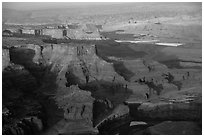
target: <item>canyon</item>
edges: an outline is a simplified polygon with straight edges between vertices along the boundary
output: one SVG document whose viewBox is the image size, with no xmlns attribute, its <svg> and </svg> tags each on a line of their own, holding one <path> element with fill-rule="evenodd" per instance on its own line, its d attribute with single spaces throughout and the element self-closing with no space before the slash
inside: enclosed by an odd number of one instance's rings
<svg viewBox="0 0 204 137">
<path fill-rule="evenodd" d="M 21 109 L 29 108 L 28 110 L 18 116 L 14 123 L 6 123 L 3 131 L 6 135 L 7 132 L 14 134 L 107 134 L 111 134 L 120 132 L 115 129 L 131 130 L 129 129 L 123 129 L 125 125 L 129 127 L 131 121 L 144 121 L 148 123 L 150 121 L 165 121 L 169 120 L 176 121 L 198 121 L 201 119 L 200 94 L 201 89 L 198 82 L 200 79 L 198 74 L 199 70 L 192 70 L 186 69 L 186 74 L 189 70 L 192 76 L 183 80 L 180 70 L 172 70 L 171 73 L 176 80 L 172 81 L 165 78 L 164 73 L 171 72 L 166 66 L 161 64 L 156 61 L 147 60 L 139 58 L 132 60 L 120 58 L 119 62 L 116 58 L 104 58 L 95 44 L 91 43 L 69 42 L 70 43 L 35 45 L 36 44 L 17 45 L 3 49 L 3 103 L 5 110 L 9 110 L 9 114 L 4 117 L 11 117 L 20 109 L 15 107 L 15 102 L 20 102 L 21 105 L 25 105 Z M 22 126 L 22 121 L 29 123 L 31 128 L 30 132 Z M 127 67 L 131 74 L 128 79 L 123 74 Z M 194 78 L 194 88 L 188 88 L 189 82 Z M 145 94 L 148 90 L 151 98 L 147 99 Z M 178 80 L 182 86 L 181 90 L 177 87 Z M 24 104 L 24 101 L 32 99 L 34 101 Z M 154 78 L 154 84 L 147 84 Z M 159 82 L 163 86 L 159 91 Z M 108 130 L 104 130 L 105 127 L 112 127 Z M 144 76 L 146 81 L 141 82 Z M 30 114 L 30 109 L 35 112 Z M 147 124 L 147 128 L 153 124 Z M 185 112 L 185 117 L 181 117 Z M 117 69 L 122 66 L 122 69 Z"/>
<path fill-rule="evenodd" d="M 3 8 L 2 35 L 2 135 L 9 135 L 174 135 L 202 135 L 202 30 L 201 3 L 117 3 L 113 4 L 101 3 L 101 5 L 93 4 L 85 6 L 76 4 L 74 8 L 67 6 L 67 8 L 38 10 L 15 10 Z M 9 5 L 7 2 L 2 5 Z"/>
</svg>

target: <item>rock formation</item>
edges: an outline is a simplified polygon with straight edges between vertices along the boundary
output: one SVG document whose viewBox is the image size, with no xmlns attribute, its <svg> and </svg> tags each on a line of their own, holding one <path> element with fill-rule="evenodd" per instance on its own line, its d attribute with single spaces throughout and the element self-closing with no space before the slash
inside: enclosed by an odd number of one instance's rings
<svg viewBox="0 0 204 137">
<path fill-rule="evenodd" d="M 202 104 L 194 103 L 174 103 L 162 102 L 154 103 L 146 102 L 148 103 L 129 104 L 130 110 L 130 115 L 136 119 L 137 120 L 149 121 L 150 120 L 162 120 L 160 121 L 167 120 L 173 120 L 177 121 L 181 120 L 185 120 L 190 121 L 188 120 L 195 121 L 199 121 L 200 120 L 202 116 L 202 112 L 200 108 L 200 105 Z"/>
<path fill-rule="evenodd" d="M 142 134 L 151 135 L 201 135 L 199 134 L 201 130 L 201 129 L 198 125 L 198 124 L 194 122 L 184 121 L 176 121 L 178 122 L 172 121 L 165 121 L 161 123 L 154 126 L 152 126 L 144 130 Z"/>
<path fill-rule="evenodd" d="M 181 97 L 181 92 L 184 93 L 183 88 L 177 89 L 175 81 L 178 81 L 182 84 L 188 85 L 187 80 L 182 80 L 181 76 L 174 72 L 166 72 L 167 67 L 156 62 L 145 62 L 141 59 L 133 60 L 123 60 L 124 65 L 134 73 L 129 82 L 115 70 L 113 63 L 103 60 L 96 55 L 96 47 L 92 44 L 83 44 L 71 42 L 66 44 L 50 44 L 38 45 L 30 44 L 13 46 L 8 50 L 4 48 L 3 55 L 3 74 L 8 74 L 6 78 L 11 79 L 11 73 L 20 74 L 15 76 L 14 83 L 21 90 L 16 92 L 8 88 L 10 83 L 4 79 L 3 92 L 3 96 L 7 93 L 11 93 L 19 102 L 24 94 L 30 94 L 28 100 L 32 97 L 35 97 L 33 101 L 40 103 L 39 107 L 45 109 L 44 113 L 41 109 L 42 114 L 48 116 L 48 119 L 40 118 L 35 115 L 23 115 L 18 121 L 25 119 L 31 121 L 30 118 L 35 121 L 27 122 L 38 126 L 38 135 L 42 129 L 48 125 L 47 134 L 98 134 L 99 131 L 94 126 L 99 125 L 100 129 L 103 129 L 103 134 L 107 134 L 105 125 L 115 125 L 111 128 L 108 127 L 108 133 L 116 130 L 119 126 L 113 123 L 119 123 L 120 129 L 125 125 L 129 125 L 132 119 L 141 121 L 192 120 L 199 121 L 201 117 L 200 103 L 193 102 L 189 99 L 184 97 L 185 101 L 173 98 L 168 92 L 174 92 L 174 96 Z M 147 98 L 146 94 L 151 88 L 154 90 L 159 87 L 160 83 L 162 85 L 161 92 L 156 95 L 155 100 L 151 98 Z M 119 106 L 125 101 L 129 103 L 129 109 L 125 106 Z M 24 107 L 31 107 L 31 110 L 35 112 L 36 108 L 31 106 L 27 103 Z M 8 104 L 4 104 L 6 108 L 11 109 Z M 29 135 L 35 131 L 24 132 Z M 13 99 L 6 94 L 9 100 Z M 21 80 L 15 80 L 18 76 Z M 171 79 L 171 74 L 175 78 Z M 133 93 L 129 98 L 130 92 Z M 23 104 L 26 102 L 20 102 Z M 12 132 L 14 135 L 16 132 Z"/>
<path fill-rule="evenodd" d="M 57 131 L 53 134 L 96 134 L 97 130 L 93 128 L 93 105 L 94 99 L 89 91 L 81 90 L 78 86 L 78 84 L 83 85 L 92 82 L 104 81 L 112 83 L 121 83 L 125 81 L 122 76 L 119 75 L 115 72 L 112 64 L 100 59 L 96 54 L 96 50 L 94 45 L 76 44 L 71 43 L 69 44 L 55 44 L 51 45 L 47 44 L 39 46 L 32 44 L 27 44 L 26 46 L 20 45 L 13 47 L 9 49 L 11 55 L 11 59 L 13 63 L 21 65 L 24 69 L 29 71 L 38 81 L 38 85 L 48 89 L 50 84 L 50 78 L 49 73 L 56 75 L 54 82 L 55 80 L 56 88 L 52 86 L 49 88 L 54 88 L 49 91 L 43 91 L 43 94 L 48 95 L 54 95 L 54 98 L 59 109 L 64 109 L 64 115 L 63 126 L 53 128 Z M 4 63 L 5 69 L 8 64 L 9 53 L 6 49 L 3 55 L 5 59 Z M 113 107 L 113 103 L 108 99 L 103 100 L 111 110 Z M 78 127 L 79 123 L 81 126 L 79 131 Z"/>
<path fill-rule="evenodd" d="M 2 49 L 2 70 L 4 70 L 10 63 L 10 59 L 9 50 L 7 49 Z"/>
</svg>

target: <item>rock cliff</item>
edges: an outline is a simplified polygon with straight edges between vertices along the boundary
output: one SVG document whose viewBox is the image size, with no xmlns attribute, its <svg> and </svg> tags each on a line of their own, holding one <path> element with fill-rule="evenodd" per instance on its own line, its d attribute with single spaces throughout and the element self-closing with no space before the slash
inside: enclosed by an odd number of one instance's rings
<svg viewBox="0 0 204 137">
<path fill-rule="evenodd" d="M 65 75 L 66 71 L 68 73 L 72 73 L 79 79 L 79 83 L 84 83 L 93 81 L 98 80 L 112 81 L 115 77 L 115 81 L 116 81 L 120 82 L 125 80 L 119 75 L 115 72 L 112 64 L 100 59 L 95 53 L 95 45 L 93 45 L 77 44 L 71 43 L 67 45 L 63 44 L 53 45 L 53 50 L 50 45 L 45 46 L 45 47 L 42 52 L 42 55 L 45 61 L 48 65 L 52 64 L 52 68 L 51 71 L 57 72 L 58 76 Z M 40 59 L 36 53 L 36 55 L 33 59 L 38 58 Z M 39 50 L 36 50 L 37 53 L 39 53 Z"/>
<path fill-rule="evenodd" d="M 111 83 L 121 83 L 125 81 L 122 76 L 119 75 L 115 72 L 112 64 L 100 59 L 95 52 L 96 49 L 94 45 L 82 44 L 71 43 L 67 44 L 46 44 L 42 46 L 32 44 L 22 45 L 18 45 L 9 49 L 4 51 L 3 57 L 6 60 L 2 63 L 5 68 L 9 63 L 9 52 L 11 59 L 12 63 L 22 65 L 24 69 L 29 71 L 36 79 L 40 88 L 36 92 L 41 92 L 46 96 L 53 96 L 58 109 L 64 109 L 64 118 L 58 122 L 63 123 L 63 127 L 61 123 L 60 126 L 56 125 L 51 128 L 53 134 L 96 134 L 97 130 L 93 128 L 93 104 L 95 99 L 92 96 L 92 92 L 80 89 L 78 85 L 85 86 L 89 83 L 93 83 L 101 81 L 105 81 Z M 113 108 L 111 100 L 106 99 L 109 107 Z M 79 128 L 77 125 L 81 125 L 79 131 Z"/>
</svg>

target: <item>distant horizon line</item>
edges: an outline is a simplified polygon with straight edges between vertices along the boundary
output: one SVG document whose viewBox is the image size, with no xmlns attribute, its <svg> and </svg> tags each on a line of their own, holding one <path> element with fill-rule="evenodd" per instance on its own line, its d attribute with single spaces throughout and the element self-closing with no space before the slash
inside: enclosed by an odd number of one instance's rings
<svg viewBox="0 0 204 137">
<path fill-rule="evenodd" d="M 63 8 L 61 9 L 68 8 L 84 8 L 94 6 L 100 6 L 110 5 L 108 6 L 115 5 L 120 5 L 126 3 L 124 2 L 2 2 L 2 9 L 16 10 L 19 11 L 32 11 L 41 10 L 54 9 L 58 9 Z M 128 2 L 125 4 L 130 3 L 135 3 L 133 2 Z M 34 6 L 39 6 L 37 7 L 33 7 Z M 43 5 L 46 4 L 48 5 Z M 32 7 L 30 7 L 31 5 Z"/>
<path fill-rule="evenodd" d="M 105 5 L 111 6 L 115 5 L 113 6 L 124 4 L 143 4 L 152 4 L 161 3 L 165 4 L 186 3 L 191 3 L 189 2 L 2 2 L 2 9 L 6 9 L 20 11 L 31 11 L 44 10 L 53 9 L 76 8 L 85 8 L 93 6 L 107 6 Z M 194 3 L 199 3 L 197 2 L 191 2 Z"/>
</svg>

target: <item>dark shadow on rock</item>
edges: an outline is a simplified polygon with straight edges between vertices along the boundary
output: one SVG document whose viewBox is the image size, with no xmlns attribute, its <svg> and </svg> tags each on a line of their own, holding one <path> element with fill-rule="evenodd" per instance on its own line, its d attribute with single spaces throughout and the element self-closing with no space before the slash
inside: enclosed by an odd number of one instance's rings
<svg viewBox="0 0 204 137">
<path fill-rule="evenodd" d="M 8 108 L 12 115 L 10 116 L 12 120 L 12 127 L 19 128 L 15 123 L 27 117 L 36 116 L 42 121 L 43 126 L 43 130 L 39 131 L 36 133 L 29 131 L 25 131 L 24 134 L 40 134 L 48 128 L 52 126 L 56 123 L 63 118 L 63 111 L 59 109 L 55 103 L 54 99 L 52 97 L 55 93 L 57 88 L 56 79 L 57 75 L 50 71 L 50 66 L 46 66 L 45 64 L 41 63 L 37 64 L 33 62 L 33 58 L 35 55 L 35 51 L 31 49 L 25 48 L 16 48 L 12 47 L 14 48 L 10 48 L 10 59 L 14 66 L 14 68 L 6 68 L 3 74 L 3 96 L 5 97 L 3 101 L 4 107 Z M 19 134 L 14 132 L 11 134 Z M 8 126 L 7 123 L 4 127 Z M 12 133 L 10 132 L 4 132 L 7 133 Z M 20 68 L 19 70 L 19 66 L 21 66 Z M 11 92 L 11 96 L 9 96 Z"/>
</svg>

